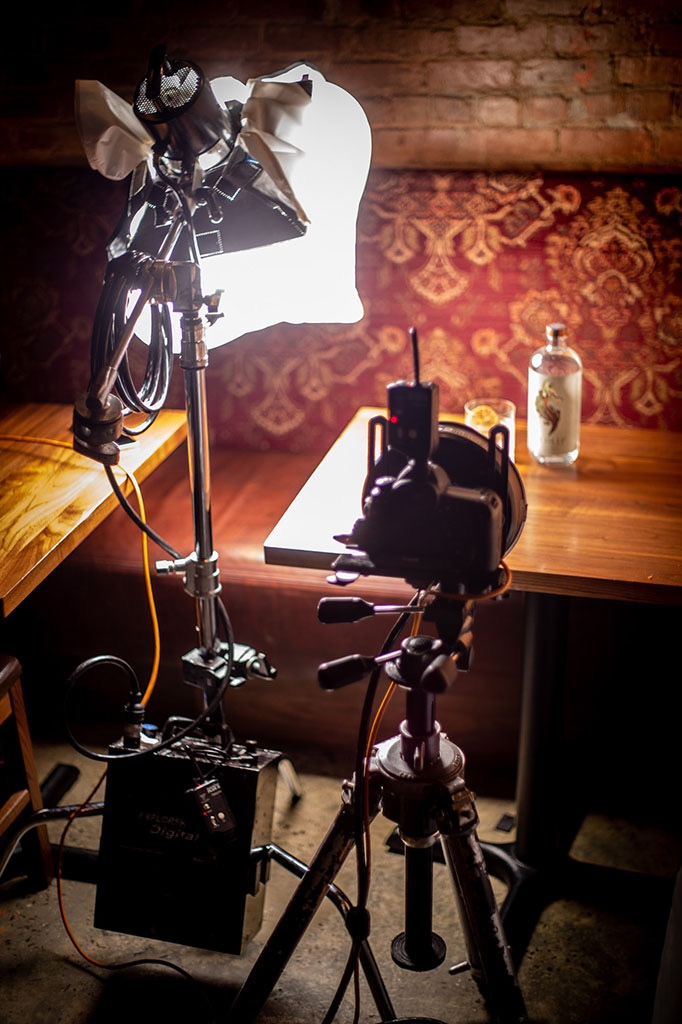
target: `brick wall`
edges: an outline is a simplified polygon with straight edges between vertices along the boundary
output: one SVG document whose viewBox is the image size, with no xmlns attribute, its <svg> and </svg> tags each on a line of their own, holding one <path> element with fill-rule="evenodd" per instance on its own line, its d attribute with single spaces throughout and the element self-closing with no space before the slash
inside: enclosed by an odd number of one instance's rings
<svg viewBox="0 0 682 1024">
<path fill-rule="evenodd" d="M 678 0 L 475 0 L 277 0 L 151 3 L 124 1 L 98 8 L 90 2 L 39 6 L 5 45 L 0 70 L 0 164 L 79 165 L 85 162 L 73 119 L 74 80 L 94 77 L 129 101 L 153 45 L 163 41 L 172 57 L 187 57 L 202 66 L 209 78 L 228 73 L 241 79 L 273 72 L 301 58 L 315 63 L 328 78 L 352 92 L 363 104 L 373 129 L 375 168 L 404 168 L 573 171 L 674 171 L 682 165 L 682 8 Z"/>
</svg>

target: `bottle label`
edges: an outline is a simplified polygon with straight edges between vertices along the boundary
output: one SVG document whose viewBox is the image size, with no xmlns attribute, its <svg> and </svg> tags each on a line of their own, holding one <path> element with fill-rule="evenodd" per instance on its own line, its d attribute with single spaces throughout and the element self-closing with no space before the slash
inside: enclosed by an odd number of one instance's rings
<svg viewBox="0 0 682 1024">
<path fill-rule="evenodd" d="M 528 376 L 528 414 L 527 418 L 528 446 L 533 454 L 545 457 L 572 452 L 579 446 L 582 376 L 580 372 L 559 377 L 540 374 L 531 369 Z"/>
</svg>

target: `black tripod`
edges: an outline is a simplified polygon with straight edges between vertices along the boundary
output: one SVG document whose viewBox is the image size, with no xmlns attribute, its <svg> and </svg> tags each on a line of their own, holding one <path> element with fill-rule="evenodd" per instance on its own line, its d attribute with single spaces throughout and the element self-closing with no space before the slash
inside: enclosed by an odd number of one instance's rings
<svg viewBox="0 0 682 1024">
<path fill-rule="evenodd" d="M 392 942 L 392 957 L 398 966 L 415 971 L 430 971 L 445 960 L 445 943 L 432 930 L 432 872 L 434 844 L 440 838 L 453 886 L 469 959 L 461 968 L 470 968 L 496 1024 L 522 1024 L 528 1018 L 476 830 L 478 821 L 474 800 L 463 778 L 464 757 L 460 749 L 443 734 L 435 717 L 435 695 L 447 689 L 458 669 L 442 642 L 426 636 L 412 636 L 402 641 L 400 650 L 373 660 L 356 655 L 319 667 L 320 684 L 329 690 L 358 679 L 380 661 L 393 681 L 406 690 L 406 716 L 397 735 L 372 749 L 365 780 L 356 773 L 353 783 L 344 783 L 342 806 L 229 1011 L 231 1024 L 244 1024 L 253 1020 L 262 1008 L 324 898 L 330 894 L 335 877 L 354 845 L 362 841 L 362 830 L 358 836 L 358 815 L 366 814 L 365 828 L 379 812 L 397 824 L 405 852 L 405 928 Z M 361 903 L 345 919 L 382 1021 L 397 1021 L 367 945 L 370 918 Z"/>
</svg>

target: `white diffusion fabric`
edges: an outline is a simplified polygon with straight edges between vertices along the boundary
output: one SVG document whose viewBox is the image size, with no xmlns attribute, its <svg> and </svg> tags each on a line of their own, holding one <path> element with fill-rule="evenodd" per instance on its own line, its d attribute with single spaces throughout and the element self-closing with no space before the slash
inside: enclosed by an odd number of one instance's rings
<svg viewBox="0 0 682 1024">
<path fill-rule="evenodd" d="M 306 228 L 304 235 L 265 245 L 201 259 L 202 294 L 223 293 L 220 309 L 223 316 L 205 329 L 205 339 L 210 349 L 248 333 L 279 323 L 354 323 L 363 317 L 363 306 L 356 287 L 356 227 L 358 210 L 367 179 L 371 155 L 371 132 L 363 109 L 351 95 L 331 83 L 314 67 L 299 63 L 279 73 L 243 84 L 232 78 L 215 79 L 210 88 L 223 106 L 234 100 L 243 105 L 241 127 L 236 143 L 264 168 L 258 187 L 291 205 Z M 76 107 L 79 130 L 90 165 L 105 176 L 118 179 L 152 162 L 152 143 L 129 106 L 99 83 L 77 82 Z M 306 78 L 312 84 L 310 99 L 299 83 Z M 176 323 L 173 345 L 179 347 L 180 331 Z M 144 317 L 135 332 L 144 339 Z"/>
<path fill-rule="evenodd" d="M 274 130 L 276 141 L 261 133 L 257 137 L 271 146 L 308 221 L 306 233 L 300 237 L 256 249 L 212 257 L 202 262 L 202 280 L 205 292 L 222 287 L 224 317 L 205 333 L 210 348 L 250 332 L 281 322 L 298 323 L 354 323 L 363 317 L 363 307 L 356 288 L 356 227 L 358 208 L 366 183 L 371 153 L 371 133 L 363 109 L 347 92 L 326 81 L 318 71 L 299 64 L 275 79 L 250 81 L 251 97 L 281 116 Z M 298 82 L 304 72 L 312 81 L 312 101 L 304 106 L 275 110 L 276 92 L 271 86 L 283 81 Z M 251 98 L 243 110 L 248 127 L 244 144 L 251 151 L 253 126 L 249 119 L 253 106 Z"/>
</svg>

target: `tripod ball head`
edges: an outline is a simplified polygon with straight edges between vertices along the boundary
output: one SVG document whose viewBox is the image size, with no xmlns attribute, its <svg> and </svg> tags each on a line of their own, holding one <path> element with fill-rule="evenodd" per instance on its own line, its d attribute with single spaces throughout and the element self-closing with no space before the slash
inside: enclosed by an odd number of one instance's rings
<svg viewBox="0 0 682 1024">
<path fill-rule="evenodd" d="M 386 665 L 386 672 L 392 680 L 411 689 L 417 689 L 432 694 L 441 694 L 447 691 L 457 676 L 457 664 L 444 648 L 442 640 L 422 635 L 406 637 L 402 642 L 399 657 Z"/>
</svg>

